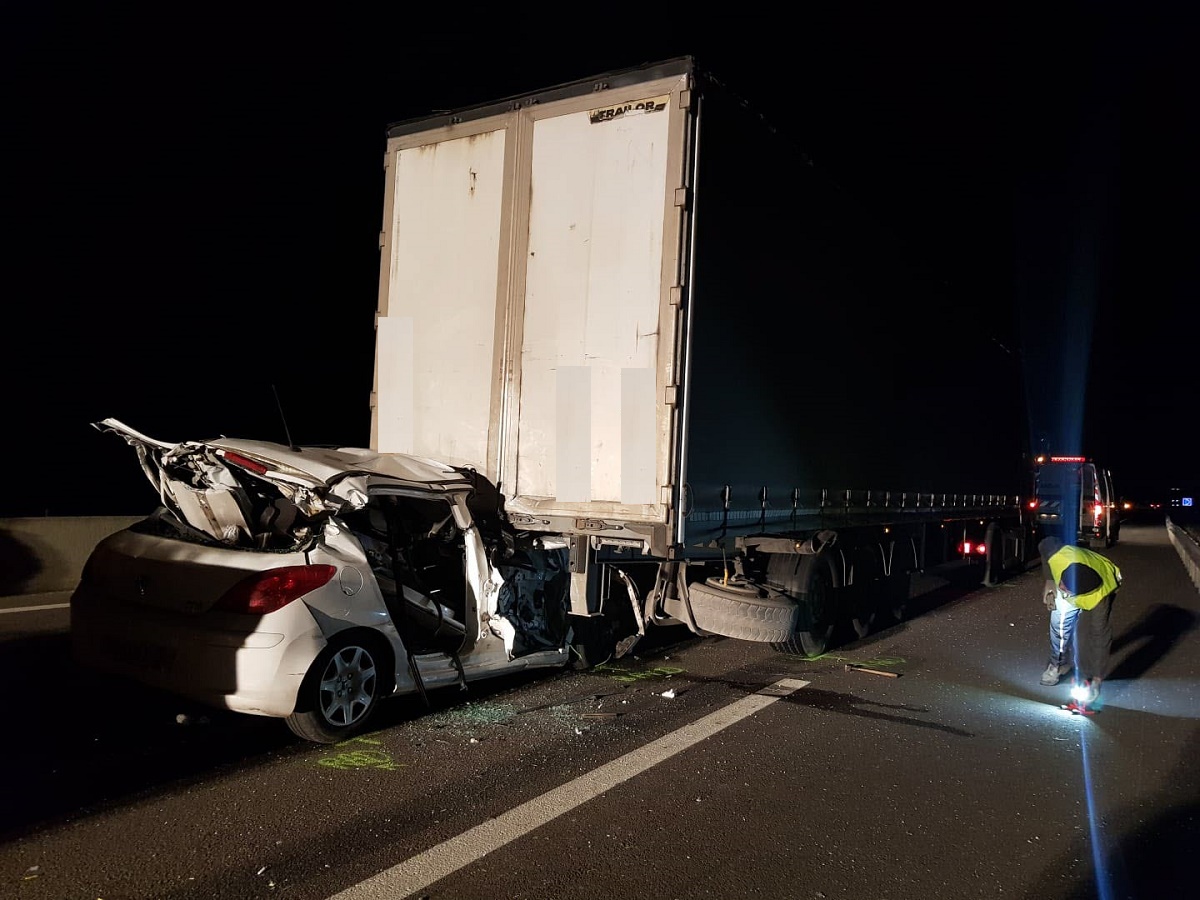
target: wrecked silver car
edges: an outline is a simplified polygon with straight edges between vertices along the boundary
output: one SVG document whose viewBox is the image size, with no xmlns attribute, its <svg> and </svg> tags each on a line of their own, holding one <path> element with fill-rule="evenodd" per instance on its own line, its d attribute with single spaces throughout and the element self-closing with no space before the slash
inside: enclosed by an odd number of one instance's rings
<svg viewBox="0 0 1200 900">
<path fill-rule="evenodd" d="M 81 665 L 122 676 L 214 707 L 284 719 L 295 735 L 314 742 L 333 743 L 363 730 L 380 700 L 537 667 L 562 667 L 571 661 L 567 546 L 514 530 L 508 523 L 497 490 L 476 473 L 420 458 L 353 448 L 291 447 L 272 443 L 229 439 L 176 443 L 153 440 L 111 417 L 93 425 L 131 445 L 160 502 L 149 517 L 104 539 L 92 552 L 70 602 L 72 648 Z"/>
</svg>

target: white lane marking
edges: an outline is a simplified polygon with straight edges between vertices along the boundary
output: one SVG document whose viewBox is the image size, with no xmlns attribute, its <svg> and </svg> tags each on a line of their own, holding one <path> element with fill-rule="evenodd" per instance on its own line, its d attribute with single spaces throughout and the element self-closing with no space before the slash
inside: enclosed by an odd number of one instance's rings
<svg viewBox="0 0 1200 900">
<path fill-rule="evenodd" d="M 374 900 L 407 897 L 562 815 L 659 763 L 808 685 L 808 681 L 785 678 L 569 782 L 469 830 L 333 896 L 328 900 Z"/>
<path fill-rule="evenodd" d="M 54 609 L 67 608 L 71 605 L 68 603 L 62 603 L 60 604 L 51 604 L 35 606 L 16 607 L 4 609 L 0 609 L 0 614 L 7 613 L 27 612 Z"/>
</svg>

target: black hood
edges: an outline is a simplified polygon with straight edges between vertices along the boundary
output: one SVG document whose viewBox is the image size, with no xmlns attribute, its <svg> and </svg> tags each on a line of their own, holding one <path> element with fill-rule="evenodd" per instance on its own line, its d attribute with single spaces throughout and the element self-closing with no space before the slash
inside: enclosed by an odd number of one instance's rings
<svg viewBox="0 0 1200 900">
<path fill-rule="evenodd" d="M 1064 546 L 1063 541 L 1053 536 L 1049 536 L 1042 539 L 1038 545 L 1038 551 L 1041 559 L 1046 560 Z"/>
</svg>

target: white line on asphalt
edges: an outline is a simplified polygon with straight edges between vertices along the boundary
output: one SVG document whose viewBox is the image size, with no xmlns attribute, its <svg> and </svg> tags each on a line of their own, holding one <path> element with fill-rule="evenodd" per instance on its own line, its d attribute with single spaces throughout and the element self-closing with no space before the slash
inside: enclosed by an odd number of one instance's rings
<svg viewBox="0 0 1200 900">
<path fill-rule="evenodd" d="M 661 762 L 808 685 L 808 681 L 785 678 L 596 769 L 440 844 L 333 896 L 328 900 L 371 900 L 407 897 L 562 815 Z"/>
<path fill-rule="evenodd" d="M 51 604 L 35 606 L 16 607 L 5 609 L 0 609 L 0 614 L 7 613 L 29 612 L 34 611 L 54 609 L 65 608 L 69 607 L 70 603 L 63 603 L 59 604 Z"/>
</svg>

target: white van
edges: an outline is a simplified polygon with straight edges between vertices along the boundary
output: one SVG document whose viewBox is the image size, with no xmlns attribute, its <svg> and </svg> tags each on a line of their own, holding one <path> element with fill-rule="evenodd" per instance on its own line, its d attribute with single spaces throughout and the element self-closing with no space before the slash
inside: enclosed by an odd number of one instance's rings
<svg viewBox="0 0 1200 900">
<path fill-rule="evenodd" d="M 1093 460 L 1080 456 L 1049 456 L 1037 458 L 1034 474 L 1033 494 L 1029 504 L 1035 528 L 1041 533 L 1056 533 L 1064 540 L 1070 539 L 1068 522 L 1076 522 L 1075 542 L 1081 546 L 1109 548 L 1119 540 L 1120 513 L 1110 470 L 1099 466 Z"/>
</svg>

